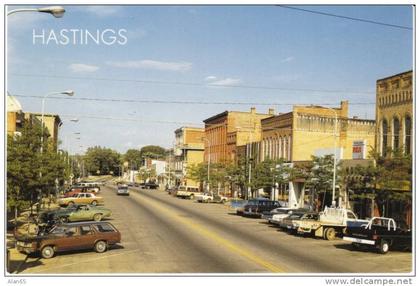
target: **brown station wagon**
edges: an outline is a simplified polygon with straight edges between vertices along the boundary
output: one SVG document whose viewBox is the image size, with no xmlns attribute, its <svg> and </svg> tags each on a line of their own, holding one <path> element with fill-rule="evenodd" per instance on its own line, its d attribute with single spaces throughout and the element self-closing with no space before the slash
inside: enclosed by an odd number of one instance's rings
<svg viewBox="0 0 420 286">
<path fill-rule="evenodd" d="M 78 223 L 70 223 L 58 225 L 54 227 L 47 233 L 39 235 L 35 237 L 16 237 L 17 243 L 17 250 L 28 254 L 30 253 L 39 252 L 44 259 L 52 258 L 56 252 L 85 249 L 93 249 L 99 253 L 105 252 L 108 248 L 110 246 L 120 242 L 121 238 L 120 232 L 109 222 L 82 222 Z"/>
</svg>

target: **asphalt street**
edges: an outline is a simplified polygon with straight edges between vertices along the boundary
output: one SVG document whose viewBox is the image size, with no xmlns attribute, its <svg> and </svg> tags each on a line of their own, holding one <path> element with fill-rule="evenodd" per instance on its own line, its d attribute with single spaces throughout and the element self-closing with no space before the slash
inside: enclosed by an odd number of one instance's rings
<svg viewBox="0 0 420 286">
<path fill-rule="evenodd" d="M 367 251 L 353 251 L 349 243 L 340 240 L 332 241 L 291 235 L 265 223 L 264 220 L 237 216 L 227 205 L 213 204 L 201 204 L 194 201 L 175 198 L 160 190 L 142 190 L 138 188 L 130 188 L 130 196 L 116 196 L 116 186 L 109 185 L 102 187 L 101 195 L 105 200 L 105 206 L 111 209 L 113 213 L 112 218 L 108 220 L 118 228 L 122 235 L 121 244 L 102 254 L 91 251 L 82 251 L 62 253 L 49 260 L 30 257 L 21 268 L 20 273 L 76 274 L 81 273 L 127 273 L 131 274 L 162 273 L 298 273 L 406 273 L 411 271 L 412 254 L 407 252 L 393 251 L 385 255 Z"/>
</svg>

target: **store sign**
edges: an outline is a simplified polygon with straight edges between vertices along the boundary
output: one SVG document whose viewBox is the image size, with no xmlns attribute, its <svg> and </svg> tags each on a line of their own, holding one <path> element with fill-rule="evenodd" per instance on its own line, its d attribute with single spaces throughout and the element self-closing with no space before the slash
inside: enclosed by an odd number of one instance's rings
<svg viewBox="0 0 420 286">
<path fill-rule="evenodd" d="M 352 159 L 365 159 L 366 155 L 366 141 L 364 140 L 360 140 L 356 141 L 353 141 L 352 152 Z"/>
</svg>

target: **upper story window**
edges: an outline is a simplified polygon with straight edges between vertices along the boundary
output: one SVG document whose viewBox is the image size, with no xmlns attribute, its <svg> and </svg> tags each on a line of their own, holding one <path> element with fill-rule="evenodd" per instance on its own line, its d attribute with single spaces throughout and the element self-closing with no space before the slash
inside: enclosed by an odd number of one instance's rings
<svg viewBox="0 0 420 286">
<path fill-rule="evenodd" d="M 399 148 L 399 140 L 400 124 L 399 119 L 395 117 L 393 120 L 393 148 L 394 150 Z"/>
<path fill-rule="evenodd" d="M 405 153 L 407 154 L 411 154 L 411 140 L 412 128 L 411 117 L 407 115 L 405 118 Z"/>
<path fill-rule="evenodd" d="M 384 119 L 382 123 L 382 155 L 385 156 L 386 156 L 387 147 L 388 129 L 388 124 L 386 119 Z"/>
</svg>

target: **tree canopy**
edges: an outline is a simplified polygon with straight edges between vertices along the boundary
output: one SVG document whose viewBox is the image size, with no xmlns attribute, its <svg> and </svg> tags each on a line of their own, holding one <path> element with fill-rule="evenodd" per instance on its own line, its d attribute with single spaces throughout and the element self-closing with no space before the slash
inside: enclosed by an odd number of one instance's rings
<svg viewBox="0 0 420 286">
<path fill-rule="evenodd" d="M 130 170 L 131 169 L 136 169 L 140 168 L 142 161 L 142 154 L 140 150 L 136 149 L 128 149 L 124 155 L 123 156 L 123 161 L 128 162 Z"/>
<path fill-rule="evenodd" d="M 147 158 L 154 158 L 158 159 L 163 158 L 166 156 L 166 149 L 162 147 L 154 145 L 147 145 L 149 146 L 145 146 L 140 149 L 140 155 L 142 159 Z"/>
<path fill-rule="evenodd" d="M 121 161 L 121 155 L 116 151 L 108 148 L 97 146 L 88 148 L 84 156 L 85 165 L 86 169 L 90 174 L 97 175 L 109 175 L 111 172 L 118 175 Z"/>
<path fill-rule="evenodd" d="M 7 206 L 9 210 L 12 208 L 22 209 L 31 205 L 37 201 L 39 197 L 49 194 L 55 191 L 56 179 L 60 185 L 68 178 L 69 172 L 64 156 L 56 151 L 56 146 L 54 146 L 51 140 L 44 140 L 43 145 L 43 151 L 41 154 L 41 127 L 30 123 L 25 120 L 21 131 L 21 135 L 11 136 L 7 136 Z"/>
</svg>

